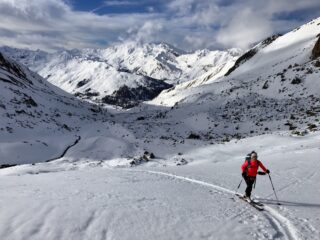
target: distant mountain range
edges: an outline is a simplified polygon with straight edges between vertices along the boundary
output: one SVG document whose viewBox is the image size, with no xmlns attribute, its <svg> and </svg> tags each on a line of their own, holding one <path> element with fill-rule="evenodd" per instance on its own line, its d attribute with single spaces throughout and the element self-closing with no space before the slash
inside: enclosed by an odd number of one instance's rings
<svg viewBox="0 0 320 240">
<path fill-rule="evenodd" d="M 141 44 L 131 42 L 119 44 L 105 49 L 86 49 L 80 50 L 76 49 L 68 51 L 61 51 L 54 53 L 48 53 L 41 51 L 34 51 L 4 47 L 0 48 L 0 50 L 17 61 L 20 62 L 39 74 L 53 84 L 78 97 L 92 100 L 99 103 L 106 103 L 121 106 L 127 108 L 134 106 L 143 101 L 152 99 L 162 91 L 183 82 L 187 82 L 201 76 L 206 76 L 210 74 L 210 78 L 217 78 L 223 76 L 236 60 L 241 55 L 242 51 L 238 49 L 232 49 L 225 51 L 218 51 L 200 50 L 193 53 L 186 53 L 171 46 L 163 43 L 157 44 Z"/>
<path fill-rule="evenodd" d="M 200 50 L 194 53 L 184 53 L 165 44 L 123 44 L 104 49 L 95 49 L 76 50 L 53 53 L 15 49 L 4 47 L 0 49 L 0 105 L 1 141 L 0 149 L 3 159 L 14 159 L 14 163 L 36 161 L 34 156 L 28 161 L 28 152 L 39 153 L 42 159 L 54 157 L 65 146 L 73 142 L 80 135 L 88 140 L 83 140 L 82 147 L 97 146 L 102 149 L 111 142 L 119 147 L 109 154 L 113 157 L 123 157 L 149 148 L 156 153 L 158 148 L 173 152 L 208 143 L 219 143 L 251 136 L 282 131 L 297 135 L 303 135 L 319 130 L 320 110 L 320 17 L 281 36 L 275 35 L 261 42 L 241 55 L 239 50 L 217 51 Z M 131 109 L 113 109 L 109 104 Z M 100 160 L 106 157 L 96 152 Z M 77 159 L 84 157 L 78 152 Z M 40 75 L 28 69 L 28 67 L 38 72 Z"/>
</svg>

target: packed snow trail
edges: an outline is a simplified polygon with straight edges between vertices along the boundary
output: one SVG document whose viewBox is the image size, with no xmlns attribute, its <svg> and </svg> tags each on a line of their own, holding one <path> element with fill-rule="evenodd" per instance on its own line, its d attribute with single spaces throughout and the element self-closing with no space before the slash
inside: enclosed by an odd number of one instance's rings
<svg viewBox="0 0 320 240">
<path fill-rule="evenodd" d="M 298 240 L 300 239 L 297 231 L 290 221 L 286 217 L 282 216 L 279 212 L 274 209 L 270 207 L 265 205 L 264 207 L 265 211 L 269 214 L 264 214 L 267 218 L 272 226 L 276 229 L 274 230 L 280 231 L 288 238 L 286 239 Z M 172 174 L 163 172 L 155 171 L 147 170 L 149 171 L 143 171 L 141 172 L 145 172 L 167 176 L 189 182 L 202 185 L 208 187 L 234 195 L 236 193 L 235 192 L 226 188 L 224 188 L 214 184 L 198 180 L 182 176 Z"/>
</svg>

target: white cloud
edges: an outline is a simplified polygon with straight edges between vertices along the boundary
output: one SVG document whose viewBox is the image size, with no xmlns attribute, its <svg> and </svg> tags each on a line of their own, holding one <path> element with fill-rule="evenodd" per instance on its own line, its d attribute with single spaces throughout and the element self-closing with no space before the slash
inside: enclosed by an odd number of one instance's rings
<svg viewBox="0 0 320 240">
<path fill-rule="evenodd" d="M 123 42 L 132 42 L 130 41 L 142 43 L 149 42 L 154 42 L 158 41 L 160 37 L 159 34 L 161 34 L 163 29 L 163 25 L 162 25 L 161 21 L 151 21 L 151 20 L 146 22 L 140 27 L 135 27 L 128 29 L 127 34 L 128 35 L 119 39 Z"/>
<path fill-rule="evenodd" d="M 163 1 L 143 0 L 146 13 L 136 13 L 99 15 L 92 12 L 75 11 L 68 0 L 0 0 L 0 43 L 19 47 L 40 48 L 46 50 L 53 50 L 63 48 L 104 47 L 108 44 L 121 40 L 154 41 L 164 41 L 186 50 L 201 48 L 216 48 L 239 47 L 246 48 L 251 44 L 260 40 L 276 32 L 283 32 L 301 24 L 316 14 L 317 10 L 320 10 L 320 4 L 318 0 L 293 1 L 289 0 L 206 0 L 169 0 Z M 103 6 L 122 6 L 142 3 L 141 1 L 114 0 L 105 2 Z M 157 12 L 157 8 L 151 3 L 161 4 L 162 12 Z M 295 18 L 295 14 L 300 17 Z"/>
<path fill-rule="evenodd" d="M 306 21 L 311 20 L 311 16 L 307 12 L 320 10 L 320 2 L 316 0 L 295 1 L 289 0 L 271 0 L 267 1 L 261 0 L 232 0 L 228 1 L 216 0 L 174 0 L 167 7 L 172 13 L 176 12 L 178 16 L 172 22 L 179 24 L 183 28 L 193 27 L 186 36 L 184 41 L 195 47 L 207 46 L 226 47 L 240 47 L 244 49 L 248 48 L 251 44 L 255 43 L 275 33 L 284 32 L 302 24 Z M 318 17 L 314 12 L 312 17 Z M 289 19 L 285 19 L 287 14 Z M 296 13 L 296 18 L 293 17 Z"/>
<path fill-rule="evenodd" d="M 143 25 L 137 32 L 135 36 L 136 40 L 142 42 L 146 42 L 155 41 L 157 37 L 156 38 L 157 33 L 161 31 L 163 29 L 163 25 L 159 22 L 152 21 L 148 21 L 143 24 Z"/>
<path fill-rule="evenodd" d="M 302 20 L 297 17 L 297 19 L 285 19 L 287 14 L 299 14 L 297 15 L 303 18 L 302 11 L 316 9 L 320 10 L 320 2 L 317 0 L 294 1 L 290 0 L 271 0 L 267 1 L 253 0 L 249 0 L 245 1 L 236 1 L 226 9 L 227 16 L 223 17 L 226 21 L 222 21 L 222 26 L 218 31 L 216 37 L 217 42 L 226 47 L 236 47 L 247 48 L 252 44 L 265 38 L 275 33 L 280 33 L 288 31 L 304 23 L 304 20 Z"/>
<path fill-rule="evenodd" d="M 47 46 L 44 50 L 52 50 L 62 48 L 77 48 L 85 46 L 90 47 L 100 47 L 104 45 L 108 42 L 116 41 L 120 35 L 125 33 L 128 28 L 141 25 L 153 16 L 153 14 L 127 14 L 111 16 L 107 15 L 100 16 L 93 13 L 85 12 L 80 12 L 74 11 L 71 7 L 60 0 L 0 0 L 0 15 L 2 20 L 0 22 L 0 30 L 5 31 L 9 31 L 15 33 L 15 38 L 11 40 L 13 44 L 23 47 L 38 48 L 38 42 L 45 39 L 48 41 Z M 7 44 L 6 36 L 0 36 L 0 44 Z M 37 35 L 40 41 L 36 41 Z M 27 42 L 28 38 L 31 42 Z"/>
<path fill-rule="evenodd" d="M 217 42 L 225 46 L 230 47 L 238 47 L 244 49 L 246 48 L 255 41 L 261 40 L 267 36 L 272 35 L 273 29 L 270 21 L 260 15 L 255 13 L 251 8 L 247 8 L 241 10 L 234 15 L 233 16 L 226 26 L 220 29 L 217 35 Z"/>
</svg>

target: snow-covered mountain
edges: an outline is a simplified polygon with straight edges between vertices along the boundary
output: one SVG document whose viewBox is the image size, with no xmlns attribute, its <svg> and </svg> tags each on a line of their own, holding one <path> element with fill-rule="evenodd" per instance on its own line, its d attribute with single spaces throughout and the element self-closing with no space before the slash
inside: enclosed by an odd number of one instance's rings
<svg viewBox="0 0 320 240">
<path fill-rule="evenodd" d="M 318 211 L 320 198 L 318 184 L 320 180 L 319 170 L 320 72 L 320 17 L 284 35 L 271 37 L 260 43 L 235 61 L 233 67 L 221 60 L 221 71 L 213 66 L 206 72 L 198 55 L 225 57 L 223 53 L 198 52 L 187 56 L 171 54 L 172 59 L 179 59 L 181 65 L 199 70 L 199 74 L 193 75 L 193 71 L 181 73 L 173 67 L 172 74 L 191 76 L 189 82 L 182 82 L 163 92 L 156 98 L 128 110 L 110 109 L 106 113 L 103 108 L 80 100 L 50 84 L 46 80 L 1 53 L 0 58 L 0 129 L 0 163 L 21 165 L 0 170 L 1 217 L 0 232 L 1 239 L 91 239 L 248 239 L 307 239 L 318 240 L 320 236 Z M 71 74 L 61 69 L 75 69 L 74 73 L 94 75 L 108 65 L 112 72 L 122 80 L 134 76 L 139 77 L 137 87 L 121 86 L 115 92 L 127 103 L 131 99 L 125 98 L 129 91 L 134 98 L 142 78 L 147 78 L 145 84 L 167 81 L 127 67 L 119 57 L 119 64 L 114 66 L 96 53 L 83 56 L 84 50 L 65 51 L 52 59 L 48 53 L 26 51 L 20 60 L 32 64 L 37 60 L 41 70 L 49 66 L 40 64 L 47 61 L 56 61 L 52 66 L 64 80 L 65 88 L 74 93 L 72 88 L 83 89 L 94 79 L 87 80 L 81 75 L 80 80 L 68 83 L 64 76 Z M 240 167 L 246 154 L 255 149 L 260 159 L 271 172 L 269 176 L 257 176 L 257 183 L 252 195 L 265 205 L 261 212 L 234 196 L 241 177 Z M 241 181 L 237 191 L 243 193 L 245 183 Z M 107 101 L 118 101 L 112 94 L 107 96 Z"/>
<path fill-rule="evenodd" d="M 1 155 L 1 161 L 0 165 L 7 164 L 27 163 L 48 160 L 56 156 L 65 146 L 75 141 L 77 133 L 81 125 L 93 122 L 98 118 L 97 113 L 101 111 L 97 106 L 82 102 L 74 97 L 51 84 L 37 74 L 29 70 L 6 56 L 0 52 L 0 117 L 1 129 L 0 127 L 1 139 L 0 149 Z"/>
<path fill-rule="evenodd" d="M 139 102 L 152 99 L 156 96 L 163 90 L 182 82 L 187 82 L 199 76 L 208 75 L 212 78 L 217 78 L 224 75 L 233 64 L 242 52 L 238 49 L 233 49 L 226 51 L 215 51 L 203 50 L 188 54 L 164 43 L 158 44 L 142 44 L 130 42 L 115 45 L 105 49 L 91 49 L 63 51 L 49 54 L 42 51 L 33 51 L 17 49 L 6 47 L 0 48 L 7 54 L 37 72 L 43 77 L 53 84 L 79 97 L 99 102 L 107 103 L 124 107 L 131 107 L 138 104 Z M 129 102 L 129 104 L 124 104 L 124 102 Z"/>
<path fill-rule="evenodd" d="M 102 50 L 76 50 L 53 54 L 49 56 L 38 51 L 39 58 L 31 57 L 34 52 L 25 57 L 14 56 L 23 60 L 49 58 L 51 63 L 42 69 L 49 69 L 60 77 L 60 86 L 81 97 L 99 97 L 101 101 L 126 107 L 135 106 L 137 102 L 153 98 L 164 88 L 169 86 L 159 86 L 165 81 L 144 76 L 141 69 L 135 69 L 138 59 L 153 59 L 147 53 L 155 53 L 146 46 L 157 48 L 159 52 L 164 51 L 170 52 L 162 62 L 170 63 L 175 59 L 183 69 L 187 69 L 189 64 L 194 64 L 193 69 L 198 69 L 199 76 L 194 79 L 176 85 L 172 88 L 165 90 L 157 97 L 151 101 L 127 112 L 116 112 L 116 120 L 123 128 L 132 130 L 135 138 L 144 142 L 143 147 L 155 149 L 158 144 L 180 146 L 194 144 L 187 139 L 199 139 L 213 143 L 278 131 L 287 130 L 293 131 L 297 134 L 304 134 L 318 129 L 320 89 L 317 80 L 319 76 L 319 62 L 316 56 L 311 55 L 318 38 L 319 28 L 319 18 L 282 36 L 273 36 L 263 41 L 236 60 L 237 50 L 231 50 L 227 53 L 223 52 L 199 51 L 193 54 L 183 54 L 175 50 L 166 50 L 167 45 L 142 45 L 141 48 L 136 47 L 120 46 Z M 203 66 L 208 66 L 206 58 L 218 64 L 221 68 L 214 67 L 203 70 Z M 232 54 L 234 67 L 228 60 Z M 110 81 L 103 81 L 105 75 L 110 77 Z M 137 76 L 136 85 L 132 80 L 132 76 Z M 126 81 L 128 85 L 122 86 L 117 84 Z M 127 57 L 121 61 L 124 52 Z M 148 57 L 142 58 L 143 53 Z M 118 76 L 119 80 L 113 82 Z M 92 75 L 97 77 L 90 79 Z M 185 70 L 184 74 L 189 75 Z M 109 56 L 118 56 L 113 58 Z"/>
<path fill-rule="evenodd" d="M 210 83 L 210 77 L 207 81 L 209 84 L 192 87 L 188 84 L 183 83 L 161 93 L 157 98 L 149 103 L 153 105 L 172 107 L 179 111 L 190 112 L 189 122 L 193 122 L 197 119 L 203 119 L 203 129 L 197 124 L 197 131 L 204 136 L 223 132 L 227 134 L 257 134 L 286 129 L 295 130 L 317 129 L 320 111 L 320 86 L 319 82 L 320 72 L 320 62 L 315 48 L 319 48 L 319 44 L 315 44 L 319 41 L 320 25 L 320 17 L 282 36 L 274 36 L 263 41 L 239 58 L 234 67 L 223 77 Z M 188 121 L 186 116 L 183 121 Z"/>
<path fill-rule="evenodd" d="M 156 98 L 129 111 L 121 112 L 116 111 L 114 121 L 123 128 L 132 131 L 132 138 L 137 140 L 139 148 L 151 149 L 156 153 L 160 153 L 156 146 L 167 146 L 168 153 L 176 151 L 176 148 L 187 148 L 194 144 L 198 144 L 194 139 L 211 143 L 224 142 L 234 138 L 240 138 L 279 131 L 288 130 L 301 135 L 318 130 L 319 112 L 320 87 L 317 81 L 319 77 L 319 60 L 314 49 L 318 38 L 320 20 L 317 19 L 282 36 L 273 36 L 260 43 L 241 57 L 236 61 L 234 56 L 234 65 L 229 72 L 225 60 L 231 55 L 237 55 L 231 49 L 229 53 L 202 51 L 191 54 L 180 55 L 178 51 L 172 50 L 164 62 L 170 63 L 174 59 L 179 59 L 180 65 L 186 68 L 193 63 L 199 71 L 206 65 L 206 57 L 211 60 L 218 56 L 215 62 L 223 66 L 220 71 L 214 67 L 193 80 L 179 84 L 174 87 L 164 91 Z M 169 86 L 160 86 L 164 81 L 141 75 L 141 69 L 134 69 L 135 60 L 130 63 L 129 59 L 147 59 L 135 57 L 140 55 L 134 52 L 143 53 L 147 48 L 145 44 L 140 48 L 134 48 L 130 51 L 115 47 L 110 49 L 100 50 L 76 50 L 48 55 L 38 51 L 40 58 L 35 58 L 29 51 L 26 57 L 19 58 L 29 62 L 29 59 L 51 59 L 50 64 L 42 69 L 52 67 L 57 76 L 61 76 L 60 85 L 71 92 L 77 90 L 76 95 L 84 97 L 88 96 L 97 97 L 108 103 L 131 107 L 141 100 L 140 96 L 144 96 L 142 100 L 151 99 L 164 88 Z M 110 81 L 103 81 L 105 74 L 115 73 Z M 129 57 L 121 61 L 119 50 L 125 52 Z M 110 84 L 117 76 L 122 80 L 114 81 L 113 92 L 110 92 Z M 71 74 L 65 69 L 75 70 L 85 75 Z M 135 86 L 131 80 L 133 75 L 139 78 Z M 122 86 L 116 84 L 124 80 L 128 81 L 128 85 Z M 106 57 L 114 54 L 119 53 L 117 58 Z M 89 78 L 90 74 L 98 77 L 94 80 Z M 167 45 L 156 45 L 162 49 Z M 105 71 L 102 75 L 98 74 Z"/>
</svg>

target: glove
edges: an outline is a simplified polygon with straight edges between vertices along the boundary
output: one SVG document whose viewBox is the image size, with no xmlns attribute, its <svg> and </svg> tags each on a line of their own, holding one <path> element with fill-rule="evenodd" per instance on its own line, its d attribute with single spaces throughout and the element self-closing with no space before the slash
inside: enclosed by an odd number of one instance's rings
<svg viewBox="0 0 320 240">
<path fill-rule="evenodd" d="M 242 177 L 245 178 L 246 177 L 246 173 L 244 172 L 242 172 Z"/>
<path fill-rule="evenodd" d="M 268 170 L 267 168 L 266 173 L 269 174 L 270 172 L 269 168 Z"/>
</svg>

